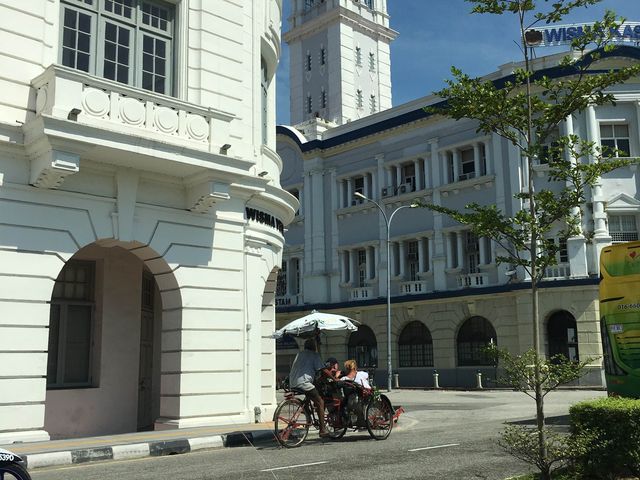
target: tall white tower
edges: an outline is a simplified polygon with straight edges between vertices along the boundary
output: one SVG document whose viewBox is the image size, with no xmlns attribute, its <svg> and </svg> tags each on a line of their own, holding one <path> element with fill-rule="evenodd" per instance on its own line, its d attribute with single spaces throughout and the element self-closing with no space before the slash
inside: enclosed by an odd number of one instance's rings
<svg viewBox="0 0 640 480">
<path fill-rule="evenodd" d="M 391 107 L 390 42 L 397 37 L 397 32 L 389 28 L 389 17 L 387 11 L 387 0 L 292 0 L 292 13 L 289 19 L 291 29 L 283 36 L 290 49 L 290 123 L 296 125 L 314 118 L 320 118 L 336 124 L 342 124 Z"/>
</svg>

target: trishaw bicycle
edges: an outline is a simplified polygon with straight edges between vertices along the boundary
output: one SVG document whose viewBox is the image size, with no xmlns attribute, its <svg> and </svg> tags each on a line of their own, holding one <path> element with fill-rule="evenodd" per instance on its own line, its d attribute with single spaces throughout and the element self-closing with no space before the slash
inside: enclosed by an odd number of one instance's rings
<svg viewBox="0 0 640 480">
<path fill-rule="evenodd" d="M 375 389 L 365 389 L 354 383 L 351 388 L 356 388 L 364 415 L 359 424 L 355 412 L 347 411 L 346 406 L 346 397 L 339 395 L 328 396 L 324 395 L 326 425 L 330 439 L 338 439 L 345 435 L 348 429 L 358 430 L 365 428 L 374 439 L 383 440 L 388 437 L 393 427 L 394 419 L 394 412 L 390 400 L 384 395 L 378 394 Z M 275 437 L 279 444 L 287 448 L 299 447 L 306 440 L 311 425 L 319 430 L 319 424 L 313 402 L 305 396 L 305 392 L 294 388 L 285 392 L 285 399 L 279 404 L 274 413 L 274 429 Z M 335 382 L 339 385 L 343 382 Z"/>
</svg>

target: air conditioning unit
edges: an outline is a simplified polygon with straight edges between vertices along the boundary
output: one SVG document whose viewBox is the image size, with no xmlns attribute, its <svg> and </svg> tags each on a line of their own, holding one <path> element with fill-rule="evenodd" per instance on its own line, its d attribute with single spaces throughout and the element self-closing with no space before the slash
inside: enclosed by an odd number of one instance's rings
<svg viewBox="0 0 640 480">
<path fill-rule="evenodd" d="M 351 201 L 351 206 L 355 206 L 359 204 L 360 203 L 359 201 L 354 199 L 354 200 Z"/>
<path fill-rule="evenodd" d="M 407 193 L 411 191 L 411 185 L 409 184 L 405 183 L 400 185 L 399 185 L 397 189 L 398 194 L 402 194 Z"/>
<path fill-rule="evenodd" d="M 381 190 L 381 195 L 383 198 L 388 197 L 392 195 L 392 189 L 389 187 L 383 187 Z"/>
</svg>

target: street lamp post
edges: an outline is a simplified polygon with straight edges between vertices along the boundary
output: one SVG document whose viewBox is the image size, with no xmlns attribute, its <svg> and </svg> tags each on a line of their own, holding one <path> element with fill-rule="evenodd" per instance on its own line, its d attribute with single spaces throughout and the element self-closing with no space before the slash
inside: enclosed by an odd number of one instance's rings
<svg viewBox="0 0 640 480">
<path fill-rule="evenodd" d="M 386 247 L 387 265 L 386 280 L 387 286 L 386 290 L 387 304 L 387 366 L 388 372 L 387 385 L 388 391 L 392 391 L 392 365 L 391 342 L 391 274 L 390 251 L 390 224 L 396 213 L 400 210 L 406 208 L 415 208 L 419 206 L 415 203 L 408 205 L 404 205 L 397 208 L 388 216 L 382 206 L 378 203 L 359 192 L 355 192 L 354 196 L 360 199 L 374 204 L 381 212 L 385 221 L 386 229 Z"/>
</svg>

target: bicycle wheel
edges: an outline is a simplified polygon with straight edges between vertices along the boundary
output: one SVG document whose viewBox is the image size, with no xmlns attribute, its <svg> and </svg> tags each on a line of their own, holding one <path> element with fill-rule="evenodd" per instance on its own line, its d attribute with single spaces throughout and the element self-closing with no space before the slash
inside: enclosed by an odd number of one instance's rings
<svg viewBox="0 0 640 480">
<path fill-rule="evenodd" d="M 284 400 L 277 408 L 274 414 L 274 426 L 276 439 L 281 446 L 288 448 L 293 448 L 299 446 L 306 439 L 311 422 L 309 415 L 305 410 L 303 402 L 296 398 Z"/>
<path fill-rule="evenodd" d="M 372 437 L 377 440 L 385 440 L 389 435 L 393 427 L 393 408 L 389 399 L 385 395 L 380 395 L 380 397 L 376 399 L 372 399 L 367 406 L 366 411 L 366 421 L 367 429 Z"/>
<path fill-rule="evenodd" d="M 30 476 L 26 469 L 20 465 L 11 463 L 11 464 L 0 465 L 0 479 L 5 480 L 31 480 Z"/>
<path fill-rule="evenodd" d="M 325 421 L 327 430 L 331 439 L 339 439 L 343 437 L 347 431 L 347 427 L 338 409 L 328 409 L 325 405 Z"/>
</svg>

